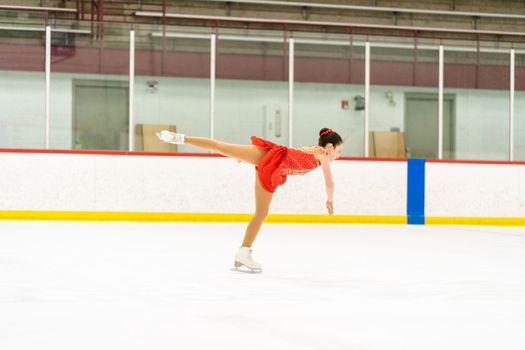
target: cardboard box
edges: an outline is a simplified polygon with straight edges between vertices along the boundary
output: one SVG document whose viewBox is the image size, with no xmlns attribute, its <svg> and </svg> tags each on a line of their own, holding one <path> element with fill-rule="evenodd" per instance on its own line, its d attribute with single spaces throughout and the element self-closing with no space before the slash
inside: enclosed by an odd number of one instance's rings
<svg viewBox="0 0 525 350">
<path fill-rule="evenodd" d="M 406 151 L 405 144 L 404 133 L 400 132 L 393 132 L 371 131 L 369 134 L 369 157 L 386 158 L 406 158 Z"/>
<path fill-rule="evenodd" d="M 135 150 L 145 152 L 177 152 L 177 145 L 173 144 L 166 143 L 158 139 L 155 133 L 165 130 L 176 132 L 176 125 L 145 124 L 136 124 L 135 131 Z"/>
</svg>

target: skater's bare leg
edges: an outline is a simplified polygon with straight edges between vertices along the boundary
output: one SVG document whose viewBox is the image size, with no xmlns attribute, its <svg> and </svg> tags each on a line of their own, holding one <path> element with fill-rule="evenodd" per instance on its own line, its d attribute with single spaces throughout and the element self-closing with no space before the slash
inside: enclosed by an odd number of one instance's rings
<svg viewBox="0 0 525 350">
<path fill-rule="evenodd" d="M 265 150 L 254 145 L 248 145 L 232 144 L 208 138 L 200 137 L 185 136 L 185 143 L 200 148 L 212 151 L 250 164 L 257 165 L 262 157 L 266 154 Z"/>
<path fill-rule="evenodd" d="M 257 235 L 264 220 L 268 214 L 270 205 L 273 197 L 273 193 L 267 191 L 261 186 L 257 173 L 256 175 L 255 194 L 256 208 L 255 213 L 247 226 L 242 246 L 247 247 L 251 247 Z"/>
</svg>

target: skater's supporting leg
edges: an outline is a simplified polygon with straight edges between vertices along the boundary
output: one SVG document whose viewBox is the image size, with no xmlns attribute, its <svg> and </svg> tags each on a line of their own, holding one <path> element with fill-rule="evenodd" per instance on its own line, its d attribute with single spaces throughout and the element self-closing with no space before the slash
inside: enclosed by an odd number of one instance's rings
<svg viewBox="0 0 525 350">
<path fill-rule="evenodd" d="M 242 246 L 247 247 L 251 247 L 259 231 L 262 224 L 268 213 L 271 202 L 273 197 L 273 193 L 266 191 L 261 185 L 257 174 L 256 176 L 255 193 L 256 207 L 256 211 L 248 225 L 245 234 Z"/>
<path fill-rule="evenodd" d="M 263 149 L 253 145 L 246 145 L 232 144 L 208 138 L 185 136 L 185 143 L 200 148 L 212 151 L 250 164 L 257 165 L 262 157 L 265 155 L 266 151 Z"/>
</svg>

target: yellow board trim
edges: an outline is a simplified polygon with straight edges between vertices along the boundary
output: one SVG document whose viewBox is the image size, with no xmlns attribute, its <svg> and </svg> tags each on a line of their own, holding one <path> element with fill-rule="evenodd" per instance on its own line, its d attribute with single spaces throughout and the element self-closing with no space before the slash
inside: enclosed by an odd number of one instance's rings
<svg viewBox="0 0 525 350">
<path fill-rule="evenodd" d="M 248 222 L 251 218 L 253 214 L 211 213 L 172 213 L 150 212 L 94 212 L 72 211 L 0 211 L 0 220 L 55 220 L 88 221 L 132 221 L 173 222 Z M 406 216 L 372 216 L 350 215 L 331 215 L 285 214 L 269 214 L 265 221 L 269 223 L 347 223 L 406 224 Z"/>
<path fill-rule="evenodd" d="M 0 220 L 59 220 L 82 221 L 134 221 L 157 222 L 248 222 L 253 214 L 213 213 L 174 213 L 152 212 L 102 212 L 80 211 L 0 211 Z M 270 214 L 264 222 L 271 223 L 299 223 L 370 224 L 407 224 L 406 216 L 345 215 L 288 214 Z M 425 217 L 425 224 L 432 225 L 466 225 L 525 226 L 525 218 L 469 217 Z"/>
<path fill-rule="evenodd" d="M 434 225 L 475 225 L 498 226 L 525 226 L 525 217 L 519 218 L 509 218 L 487 217 L 425 217 L 425 224 Z"/>
</svg>

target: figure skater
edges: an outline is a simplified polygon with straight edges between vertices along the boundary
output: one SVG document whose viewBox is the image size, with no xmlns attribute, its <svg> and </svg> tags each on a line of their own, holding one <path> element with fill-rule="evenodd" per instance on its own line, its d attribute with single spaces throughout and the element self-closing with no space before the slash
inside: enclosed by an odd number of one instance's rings
<svg viewBox="0 0 525 350">
<path fill-rule="evenodd" d="M 255 196 L 255 212 L 247 227 L 242 244 L 236 255 L 234 264 L 236 268 L 244 266 L 254 272 L 260 272 L 262 269 L 260 264 L 251 258 L 252 245 L 268 212 L 273 195 L 277 187 L 285 183 L 288 175 L 303 175 L 320 166 L 323 172 L 327 197 L 326 206 L 329 215 L 333 215 L 334 183 L 329 163 L 338 158 L 342 150 L 343 139 L 334 131 L 328 128 L 323 128 L 320 132 L 317 146 L 307 146 L 299 148 L 290 148 L 272 143 L 254 136 L 251 137 L 252 145 L 231 144 L 208 138 L 188 136 L 164 130 L 156 134 L 162 141 L 174 144 L 188 144 L 203 149 L 218 153 L 224 156 L 255 165 L 256 171 Z"/>
</svg>

